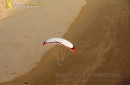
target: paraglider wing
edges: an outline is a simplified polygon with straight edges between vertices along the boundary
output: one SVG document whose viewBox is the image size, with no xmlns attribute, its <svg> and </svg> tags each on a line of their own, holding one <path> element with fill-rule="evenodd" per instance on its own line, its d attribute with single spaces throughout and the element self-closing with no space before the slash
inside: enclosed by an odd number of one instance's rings
<svg viewBox="0 0 130 85">
<path fill-rule="evenodd" d="M 43 46 L 46 44 L 57 44 L 62 45 L 68 48 L 73 52 L 77 51 L 76 50 L 73 44 L 67 40 L 66 40 L 62 38 L 49 38 L 51 39 L 46 39 L 48 40 L 44 41 Z"/>
</svg>

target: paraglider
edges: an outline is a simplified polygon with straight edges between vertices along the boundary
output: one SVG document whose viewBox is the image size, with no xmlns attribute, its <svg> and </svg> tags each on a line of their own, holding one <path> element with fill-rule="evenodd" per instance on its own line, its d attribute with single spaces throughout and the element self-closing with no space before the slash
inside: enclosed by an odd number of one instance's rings
<svg viewBox="0 0 130 85">
<path fill-rule="evenodd" d="M 63 65 L 63 61 L 65 56 L 68 56 L 70 50 L 71 51 L 71 54 L 76 52 L 76 49 L 74 45 L 70 41 L 67 40 L 62 38 L 50 38 L 44 41 L 43 46 L 47 45 L 47 44 L 54 44 L 59 46 L 59 49 L 60 51 L 63 52 L 62 54 L 64 55 L 61 56 L 62 57 L 61 60 L 60 59 L 58 59 L 60 61 L 58 63 L 59 66 Z M 67 53 L 68 50 L 68 53 Z M 65 49 L 63 50 L 63 49 Z M 63 52 L 64 51 L 64 52 Z M 65 55 L 66 54 L 66 55 Z"/>
</svg>

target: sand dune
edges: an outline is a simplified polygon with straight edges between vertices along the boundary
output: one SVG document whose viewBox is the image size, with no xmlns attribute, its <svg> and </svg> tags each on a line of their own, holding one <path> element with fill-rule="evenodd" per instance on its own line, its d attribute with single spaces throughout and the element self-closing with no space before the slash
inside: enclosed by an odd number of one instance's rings
<svg viewBox="0 0 130 85">
<path fill-rule="evenodd" d="M 30 85 L 130 85 L 130 52 L 130 41 L 128 36 L 129 22 L 128 18 L 129 14 L 129 9 L 128 5 L 127 0 L 117 0 L 119 1 L 113 0 L 87 0 L 86 4 L 77 19 L 73 22 L 68 30 L 68 32 L 62 37 L 65 38 L 71 41 L 75 46 L 77 50 L 76 53 L 64 61 L 64 65 L 60 67 L 57 65 L 57 61 L 52 53 L 55 53 L 54 49 L 49 50 L 43 57 L 40 63 L 32 70 L 28 73 L 13 80 L 13 81 L 2 84 L 5 85 L 9 85 L 7 84 L 14 85 L 23 85 L 25 81 L 26 82 Z"/>
<path fill-rule="evenodd" d="M 57 0 L 52 3 L 52 1 L 42 1 L 47 5 L 42 8 L 36 9 L 16 9 L 11 13 L 10 17 L 4 19 L 0 21 L 0 47 L 1 51 L 0 62 L 0 82 L 8 81 L 10 82 L 1 83 L 0 85 L 23 85 L 26 81 L 30 85 L 130 85 L 130 55 L 129 50 L 130 52 L 129 28 L 130 30 L 129 21 L 129 5 L 127 0 L 86 0 L 86 4 L 80 12 L 79 16 L 76 19 L 71 25 L 69 29 L 67 30 L 70 24 L 74 19 L 85 2 L 80 0 L 78 1 L 76 0 L 72 2 L 68 0 L 64 1 Z M 66 58 L 63 66 L 59 67 L 57 64 L 57 60 L 53 54 L 57 54 L 55 48 L 51 49 L 46 52 L 49 48 L 43 49 L 41 45 L 43 41 L 47 38 L 52 37 L 52 36 L 61 37 L 65 38 L 71 41 L 75 46 L 77 50 L 75 54 L 70 57 Z M 42 61 L 39 63 L 40 59 Z M 16 78 L 13 80 L 11 79 Z"/>
<path fill-rule="evenodd" d="M 46 4 L 44 7 L 36 8 L 14 8 L 13 11 L 8 11 L 5 7 L 5 1 L 3 0 L 1 1 L 0 2 L 0 13 L 1 17 L 0 22 L 0 82 L 10 81 L 11 80 L 15 78 L 28 72 L 35 67 L 40 60 L 41 60 L 42 56 L 49 48 L 43 49 L 42 44 L 45 39 L 52 37 L 62 37 L 62 36 L 67 30 L 70 25 L 78 15 L 83 5 L 85 5 L 85 0 L 61 0 L 55 0 L 51 1 L 47 0 L 38 0 Z M 27 0 L 11 0 L 12 3 L 19 2 L 27 2 Z M 36 0 L 32 0 L 28 2 L 39 2 Z"/>
<path fill-rule="evenodd" d="M 0 3 L 0 20 L 4 18 L 8 15 L 8 8 L 7 10 L 5 0 L 1 0 Z"/>
</svg>

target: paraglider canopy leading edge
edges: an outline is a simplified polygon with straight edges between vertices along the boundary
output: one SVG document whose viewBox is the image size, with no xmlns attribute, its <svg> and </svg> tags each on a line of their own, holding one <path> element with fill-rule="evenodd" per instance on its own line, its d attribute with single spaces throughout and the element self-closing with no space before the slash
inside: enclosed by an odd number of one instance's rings
<svg viewBox="0 0 130 85">
<path fill-rule="evenodd" d="M 57 44 L 62 45 L 67 48 L 69 48 L 73 53 L 77 50 L 76 49 L 72 43 L 65 39 L 61 38 L 51 38 L 47 39 L 45 42 L 44 40 L 43 46 L 46 44 Z"/>
</svg>

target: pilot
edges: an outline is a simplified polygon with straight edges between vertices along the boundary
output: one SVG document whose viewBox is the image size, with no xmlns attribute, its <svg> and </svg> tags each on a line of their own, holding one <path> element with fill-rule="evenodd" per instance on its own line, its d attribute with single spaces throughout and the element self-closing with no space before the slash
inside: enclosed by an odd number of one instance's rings
<svg viewBox="0 0 130 85">
<path fill-rule="evenodd" d="M 63 63 L 64 62 L 60 61 L 58 63 L 59 66 L 63 65 Z"/>
</svg>

